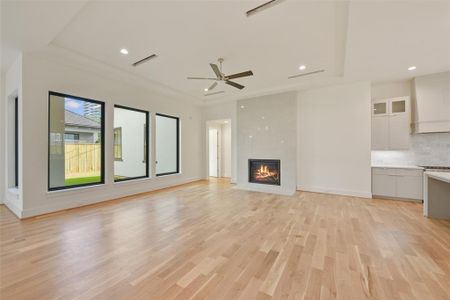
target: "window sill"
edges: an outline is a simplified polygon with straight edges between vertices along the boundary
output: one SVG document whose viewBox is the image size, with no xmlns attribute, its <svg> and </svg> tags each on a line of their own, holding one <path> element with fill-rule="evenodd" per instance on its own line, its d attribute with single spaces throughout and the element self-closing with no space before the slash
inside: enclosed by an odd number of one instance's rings
<svg viewBox="0 0 450 300">
<path fill-rule="evenodd" d="M 159 176 L 159 178 L 164 177 L 177 175 L 181 175 L 182 173 L 180 172 L 176 172 L 178 173 L 171 173 L 158 175 L 156 174 L 157 179 Z"/>
<path fill-rule="evenodd" d="M 104 184 L 100 184 L 101 183 L 97 184 L 91 185 L 71 188 L 61 189 L 57 190 L 47 191 L 47 194 L 50 195 L 67 193 L 79 191 L 89 190 L 94 188 L 99 189 L 105 189 L 106 187 L 106 185 Z"/>
<path fill-rule="evenodd" d="M 147 177 L 145 178 L 139 178 L 126 180 L 114 181 L 114 185 L 118 184 L 131 183 L 136 183 L 148 181 L 152 179 L 151 177 Z"/>
</svg>

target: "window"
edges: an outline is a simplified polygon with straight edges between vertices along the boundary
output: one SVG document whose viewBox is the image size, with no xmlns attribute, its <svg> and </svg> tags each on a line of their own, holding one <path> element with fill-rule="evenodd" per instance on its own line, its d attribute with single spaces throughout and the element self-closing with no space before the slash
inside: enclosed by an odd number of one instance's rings
<svg viewBox="0 0 450 300">
<path fill-rule="evenodd" d="M 122 128 L 120 127 L 116 128 L 114 128 L 114 160 L 117 161 L 122 161 Z"/>
<path fill-rule="evenodd" d="M 179 173 L 179 118 L 171 116 L 159 114 L 156 114 L 156 175 L 159 176 Z"/>
<path fill-rule="evenodd" d="M 122 106 L 114 106 L 114 113 L 114 181 L 121 181 L 149 177 L 147 142 L 148 138 L 148 126 L 149 112 Z"/>
<path fill-rule="evenodd" d="M 48 169 L 48 190 L 55 190 L 104 183 L 104 103 L 97 101 L 63 94 L 51 92 L 49 94 L 49 107 L 48 124 L 49 128 Z"/>
</svg>

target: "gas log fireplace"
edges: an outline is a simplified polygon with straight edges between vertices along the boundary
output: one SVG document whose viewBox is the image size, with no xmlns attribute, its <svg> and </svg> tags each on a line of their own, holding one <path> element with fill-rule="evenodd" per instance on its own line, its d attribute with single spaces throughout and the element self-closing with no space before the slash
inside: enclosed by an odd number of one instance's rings
<svg viewBox="0 0 450 300">
<path fill-rule="evenodd" d="M 254 183 L 274 185 L 280 185 L 280 160 L 268 159 L 249 159 L 249 182 Z"/>
</svg>

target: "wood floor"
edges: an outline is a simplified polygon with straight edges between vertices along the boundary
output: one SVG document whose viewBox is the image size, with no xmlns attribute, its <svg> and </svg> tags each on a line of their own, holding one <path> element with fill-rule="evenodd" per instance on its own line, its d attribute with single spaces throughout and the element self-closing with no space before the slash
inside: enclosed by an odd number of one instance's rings
<svg viewBox="0 0 450 300">
<path fill-rule="evenodd" d="M 300 192 L 291 197 L 244 191 L 231 188 L 228 183 L 204 181 L 136 197 L 19 221 L 4 206 L 0 207 L 1 226 L 0 299 L 283 299 L 450 299 L 450 222 L 426 219 L 421 214 L 422 205 L 416 203 L 367 199 Z"/>
</svg>

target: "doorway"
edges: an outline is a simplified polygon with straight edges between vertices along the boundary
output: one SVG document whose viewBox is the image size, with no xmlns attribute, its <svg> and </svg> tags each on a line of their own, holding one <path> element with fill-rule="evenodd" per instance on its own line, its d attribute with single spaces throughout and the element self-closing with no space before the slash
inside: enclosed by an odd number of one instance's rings
<svg viewBox="0 0 450 300">
<path fill-rule="evenodd" d="M 208 157 L 208 177 L 219 178 L 231 178 L 231 120 L 215 120 L 207 122 Z"/>
</svg>

